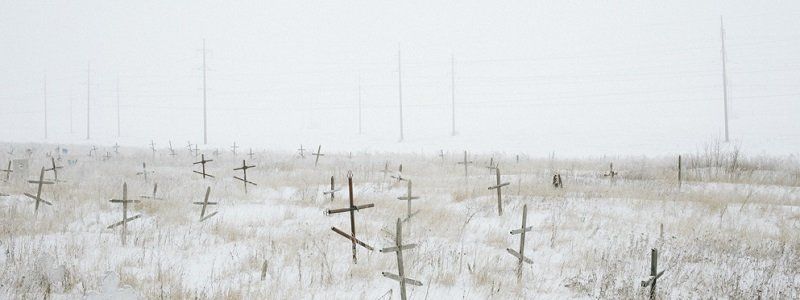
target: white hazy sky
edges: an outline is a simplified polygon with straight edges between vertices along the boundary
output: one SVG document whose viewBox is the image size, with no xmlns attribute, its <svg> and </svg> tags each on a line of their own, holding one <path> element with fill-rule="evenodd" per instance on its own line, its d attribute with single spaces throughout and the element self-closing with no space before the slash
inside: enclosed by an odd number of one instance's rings
<svg viewBox="0 0 800 300">
<path fill-rule="evenodd" d="M 2 1 L 0 9 L 0 141 L 44 141 L 44 77 L 47 81 L 49 143 L 86 142 L 87 64 L 90 70 L 92 143 L 109 145 L 115 142 L 144 146 L 153 138 L 160 147 L 170 140 L 179 145 L 202 140 L 202 39 L 206 39 L 208 74 L 209 142 L 210 146 L 241 145 L 285 149 L 320 144 L 339 150 L 383 150 L 428 151 L 470 149 L 477 151 L 525 152 L 536 155 L 662 154 L 694 150 L 723 136 L 720 40 L 720 16 L 724 16 L 728 59 L 731 139 L 750 151 L 785 154 L 800 151 L 800 1 L 224 1 Z M 398 144 L 398 45 L 402 52 L 405 141 Z M 451 55 L 455 58 L 456 137 L 451 137 Z M 122 137 L 116 135 L 116 86 L 119 79 Z M 363 134 L 358 135 L 359 84 L 361 88 Z"/>
</svg>

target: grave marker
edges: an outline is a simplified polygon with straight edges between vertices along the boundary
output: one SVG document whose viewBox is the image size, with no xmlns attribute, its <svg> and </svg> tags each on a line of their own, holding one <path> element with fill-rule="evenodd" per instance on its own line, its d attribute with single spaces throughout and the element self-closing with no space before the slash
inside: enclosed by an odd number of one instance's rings
<svg viewBox="0 0 800 300">
<path fill-rule="evenodd" d="M 396 227 L 395 246 L 384 248 L 379 251 L 383 253 L 388 253 L 395 252 L 396 254 L 398 270 L 398 274 L 394 274 L 387 272 L 380 273 L 385 277 L 399 282 L 401 298 L 403 300 L 407 299 L 406 285 L 409 284 L 416 286 L 422 286 L 423 284 L 419 281 L 409 278 L 407 278 L 405 273 L 402 254 L 404 250 L 414 249 L 417 245 L 415 244 L 402 244 L 402 227 L 401 220 L 398 218 L 396 222 Z"/>
<path fill-rule="evenodd" d="M 248 181 L 247 177 L 247 173 L 246 170 L 255 167 L 255 165 L 252 165 L 248 166 L 245 161 L 244 159 L 241 167 L 233 169 L 235 170 L 233 171 L 242 170 L 243 174 L 243 177 L 241 178 L 234 176 L 234 178 L 243 182 L 245 194 L 247 194 L 247 184 L 251 184 L 255 186 L 257 184 L 251 181 Z"/>
<path fill-rule="evenodd" d="M 57 166 L 53 157 L 51 157 L 51 158 L 52 167 L 44 170 L 46 171 L 52 171 L 54 175 L 53 182 L 55 183 L 59 182 L 58 177 L 58 169 L 62 169 L 64 167 L 62 166 Z"/>
<path fill-rule="evenodd" d="M 527 232 L 532 231 L 532 226 L 526 226 L 527 222 L 527 205 L 524 205 L 523 208 L 522 219 L 522 223 L 521 228 L 510 231 L 510 235 L 520 234 L 520 238 L 519 251 L 516 251 L 510 248 L 505 249 L 512 255 L 518 259 L 518 266 L 517 273 L 518 279 L 522 279 L 522 274 L 523 262 L 525 263 L 532 264 L 532 260 L 531 260 L 524 255 L 525 237 Z"/>
<path fill-rule="evenodd" d="M 464 165 L 465 175 L 465 181 L 468 180 L 468 165 L 473 163 L 472 161 L 468 161 L 467 151 L 464 151 L 464 158 L 462 162 L 458 162 L 458 164 L 462 164 Z"/>
<path fill-rule="evenodd" d="M 403 167 L 401 163 L 399 166 L 399 168 L 396 176 L 394 175 L 391 176 L 391 178 L 397 179 L 398 183 L 400 181 L 408 180 L 407 179 L 402 177 Z"/>
<path fill-rule="evenodd" d="M 142 164 L 142 172 L 137 172 L 136 175 L 143 175 L 143 178 L 145 182 L 148 182 L 148 178 L 147 177 L 148 173 L 153 173 L 154 175 L 154 171 L 147 171 L 146 164 L 144 161 Z"/>
<path fill-rule="evenodd" d="M 616 178 L 614 177 L 618 174 L 615 170 L 614 172 L 613 163 L 613 161 L 610 165 L 609 172 L 604 174 L 605 177 L 609 177 L 613 180 Z"/>
<path fill-rule="evenodd" d="M 406 196 L 402 196 L 397 198 L 398 200 L 402 200 L 407 201 L 407 216 L 405 220 L 404 221 L 410 220 L 412 216 L 416 215 L 419 211 L 419 210 L 415 212 L 412 213 L 411 202 L 412 200 L 416 200 L 420 198 L 420 197 L 412 195 L 412 182 L 411 180 L 407 180 L 407 192 Z"/>
<path fill-rule="evenodd" d="M 171 141 L 170 139 L 168 142 L 168 149 L 170 153 L 168 154 L 173 157 L 177 155 L 173 148 Z"/>
<path fill-rule="evenodd" d="M 119 149 L 120 147 L 118 143 L 114 143 L 116 144 L 113 146 L 115 154 L 118 154 L 119 153 Z"/>
<path fill-rule="evenodd" d="M 495 167 L 496 175 L 496 185 L 488 188 L 489 190 L 496 189 L 497 191 L 498 208 L 498 212 L 502 217 L 502 196 L 501 189 L 502 187 L 510 185 L 510 183 L 506 182 L 505 183 L 501 183 L 501 179 L 499 167 L 497 167 L 496 169 Z"/>
<path fill-rule="evenodd" d="M 303 148 L 302 144 L 301 144 L 299 149 L 297 149 L 299 153 L 300 158 L 305 158 L 305 150 L 307 150 Z"/>
<path fill-rule="evenodd" d="M 152 139 L 150 144 L 153 156 L 153 158 L 155 158 L 156 152 L 157 151 L 155 147 L 155 144 L 153 140 Z"/>
<path fill-rule="evenodd" d="M 8 162 L 7 168 L 2 170 L 0 170 L 1 171 L 5 173 L 5 178 L 4 182 L 8 182 L 10 177 L 10 175 L 13 171 L 11 167 L 12 166 L 12 162 L 10 159 Z"/>
<path fill-rule="evenodd" d="M 152 193 L 152 195 L 141 195 L 140 198 L 146 199 L 159 200 L 163 200 L 163 198 L 159 198 L 157 197 L 158 185 L 157 183 L 154 183 L 154 187 Z"/>
<path fill-rule="evenodd" d="M 239 146 L 238 147 L 235 141 L 234 142 L 231 148 L 232 150 L 233 156 L 236 157 L 237 153 L 237 148 L 238 150 Z"/>
<path fill-rule="evenodd" d="M 651 262 L 650 275 L 647 280 L 641 280 L 641 287 L 650 287 L 649 299 L 655 299 L 656 284 L 657 280 L 664 274 L 665 270 L 663 270 L 660 272 L 657 271 L 657 267 L 658 253 L 657 249 L 653 248 L 651 251 Z"/>
<path fill-rule="evenodd" d="M 559 173 L 555 173 L 553 176 L 553 178 L 552 183 L 555 188 L 563 188 L 563 182 L 560 174 Z"/>
<path fill-rule="evenodd" d="M 215 177 L 207 173 L 206 172 L 206 163 L 214 161 L 212 160 L 207 160 L 204 158 L 204 154 L 201 154 L 201 160 L 197 162 L 194 162 L 193 165 L 200 164 L 201 164 L 202 171 L 200 172 L 193 170 L 194 173 L 201 174 L 205 180 L 206 177 L 216 178 Z"/>
<path fill-rule="evenodd" d="M 326 191 L 323 192 L 323 196 L 324 195 L 330 194 L 331 199 L 330 197 L 331 202 L 333 202 L 335 197 L 335 193 L 341 190 L 340 188 L 335 188 L 335 183 L 334 176 L 331 176 L 330 181 L 330 190 Z"/>
<path fill-rule="evenodd" d="M 209 205 L 216 205 L 219 203 L 217 202 L 209 202 L 209 196 L 211 188 L 207 186 L 207 188 L 203 202 L 193 202 L 193 204 L 198 205 L 202 205 L 200 217 L 199 221 L 202 222 L 216 215 L 218 212 L 216 211 L 208 215 L 205 214 L 207 209 L 208 204 Z"/>
<path fill-rule="evenodd" d="M 251 160 L 253 160 L 254 153 L 252 149 L 253 148 L 249 148 L 249 152 L 248 155 Z"/>
<path fill-rule="evenodd" d="M 123 211 L 122 220 L 108 226 L 107 229 L 111 229 L 117 226 L 122 225 L 121 238 L 123 246 L 126 245 L 127 227 L 127 223 L 131 221 L 136 220 L 142 216 L 139 214 L 132 217 L 127 217 L 128 213 L 128 203 L 139 203 L 139 200 L 131 200 L 127 199 L 127 183 L 123 183 L 123 195 L 122 199 L 114 199 L 108 200 L 112 203 L 121 203 Z"/>
<path fill-rule="evenodd" d="M 372 203 L 360 205 L 354 205 L 353 183 L 352 180 L 353 174 L 349 171 L 348 176 L 349 206 L 350 207 L 338 209 L 331 209 L 327 210 L 326 215 L 349 212 L 351 232 L 350 235 L 335 227 L 330 228 L 335 232 L 341 235 L 351 241 L 352 247 L 353 262 L 357 264 L 357 244 L 371 251 L 373 250 L 373 247 L 357 239 L 355 229 L 355 211 L 368 208 L 375 207 Z"/>
<path fill-rule="evenodd" d="M 316 153 L 310 153 L 315 156 L 316 156 L 315 162 L 315 166 L 316 168 L 319 160 L 320 155 L 321 156 L 323 156 L 326 154 L 321 153 L 321 145 L 319 145 Z"/>
<path fill-rule="evenodd" d="M 42 166 L 38 182 L 35 180 L 28 180 L 28 183 L 32 183 L 37 184 L 37 192 L 35 196 L 28 193 L 23 194 L 35 200 L 35 216 L 38 215 L 38 209 L 40 205 L 40 202 L 52 206 L 52 203 L 41 198 L 42 196 L 42 189 L 44 184 L 54 184 L 54 182 L 44 180 L 44 176 L 45 168 Z"/>
</svg>

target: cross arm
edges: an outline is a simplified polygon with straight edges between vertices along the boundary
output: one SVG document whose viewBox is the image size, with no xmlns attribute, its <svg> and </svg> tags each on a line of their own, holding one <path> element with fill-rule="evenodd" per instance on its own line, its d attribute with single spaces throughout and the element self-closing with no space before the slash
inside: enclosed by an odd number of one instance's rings
<svg viewBox="0 0 800 300">
<path fill-rule="evenodd" d="M 374 248 L 352 236 L 342 231 L 335 227 L 331 227 L 332 230 L 337 233 L 359 245 L 371 251 L 375 249 Z"/>
<path fill-rule="evenodd" d="M 529 264 L 532 264 L 533 262 L 532 260 L 519 253 L 515 250 L 509 248 L 505 249 L 512 255 L 521 260 Z"/>
<path fill-rule="evenodd" d="M 415 196 L 410 197 L 404 196 L 396 198 L 399 200 L 415 200 L 420 198 L 421 197 Z"/>
<path fill-rule="evenodd" d="M 413 285 L 418 286 L 422 286 L 423 284 L 419 281 L 413 279 L 407 278 L 402 278 L 398 275 L 387 272 L 382 272 L 381 274 L 385 277 L 392 279 L 399 282 L 402 280 L 404 283 Z"/>
<path fill-rule="evenodd" d="M 647 277 L 647 280 L 643 280 L 641 281 L 641 285 L 642 287 L 646 287 L 652 284 L 653 281 L 659 278 L 664 274 L 665 270 L 663 270 L 654 276 L 651 275 Z"/>
<path fill-rule="evenodd" d="M 29 193 L 25 193 L 23 194 L 35 200 L 41 201 L 42 202 L 48 205 L 52 205 L 52 203 L 41 198 L 30 194 Z"/>
<path fill-rule="evenodd" d="M 405 244 L 407 245 L 402 245 L 398 247 L 397 246 L 389 247 L 379 250 L 380 252 L 385 253 L 396 252 L 400 250 L 407 250 L 416 248 L 417 245 L 415 244 Z"/>
<path fill-rule="evenodd" d="M 514 235 L 515 234 L 519 234 L 523 232 L 530 232 L 532 230 L 532 226 L 527 226 L 529 227 L 524 228 L 524 230 L 522 229 L 523 228 L 517 229 L 510 231 L 510 234 Z"/>
<path fill-rule="evenodd" d="M 510 183 L 509 183 L 505 182 L 507 183 L 503 183 L 499 185 L 489 187 L 488 189 L 490 190 L 499 188 L 510 185 Z"/>
<path fill-rule="evenodd" d="M 193 202 L 193 204 L 202 205 L 216 205 L 219 203 L 217 202 Z"/>
<path fill-rule="evenodd" d="M 142 201 L 138 200 L 125 200 L 115 199 L 111 199 L 110 202 L 115 203 L 139 203 Z"/>
<path fill-rule="evenodd" d="M 235 179 L 242 181 L 248 184 L 257 185 L 257 184 L 251 181 L 243 179 L 237 176 L 234 176 Z"/>
<path fill-rule="evenodd" d="M 204 173 L 196 171 L 193 170 L 193 172 L 198 174 L 214 178 L 216 177 L 212 175 L 207 173 Z"/>
<path fill-rule="evenodd" d="M 342 189 L 340 188 L 336 188 L 336 189 L 325 191 L 322 193 L 326 195 L 329 194 L 335 193 L 340 191 Z"/>
<path fill-rule="evenodd" d="M 132 221 L 137 219 L 141 217 L 141 215 L 136 215 L 134 216 L 129 218 L 124 220 L 125 221 L 120 221 L 108 226 L 107 229 L 111 229 L 112 228 L 123 224 L 124 223 Z"/>
<path fill-rule="evenodd" d="M 329 209 L 326 214 L 333 214 L 351 211 L 374 207 L 374 204 L 363 204 L 365 205 L 361 205 L 353 206 L 348 208 L 334 209 Z"/>
<path fill-rule="evenodd" d="M 50 181 L 40 181 L 32 180 L 28 180 L 28 183 L 43 184 L 54 184 L 54 182 Z"/>
</svg>

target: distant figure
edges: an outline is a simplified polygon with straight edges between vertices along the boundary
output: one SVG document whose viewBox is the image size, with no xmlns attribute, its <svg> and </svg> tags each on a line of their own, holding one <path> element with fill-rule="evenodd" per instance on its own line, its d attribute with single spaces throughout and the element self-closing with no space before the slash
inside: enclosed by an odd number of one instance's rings
<svg viewBox="0 0 800 300">
<path fill-rule="evenodd" d="M 563 182 L 561 177 L 559 173 L 557 173 L 553 175 L 552 183 L 555 188 L 563 188 Z"/>
</svg>

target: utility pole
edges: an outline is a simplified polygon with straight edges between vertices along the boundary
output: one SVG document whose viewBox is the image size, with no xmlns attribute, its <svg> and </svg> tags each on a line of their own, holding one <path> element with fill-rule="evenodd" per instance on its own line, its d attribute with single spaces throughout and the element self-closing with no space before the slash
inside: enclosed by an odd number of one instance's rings
<svg viewBox="0 0 800 300">
<path fill-rule="evenodd" d="M 359 74 L 358 81 L 358 134 L 361 135 L 362 133 L 362 105 L 361 84 L 361 78 Z"/>
<path fill-rule="evenodd" d="M 116 90 L 116 104 L 117 124 L 117 135 L 118 139 L 121 135 L 120 122 L 120 103 L 119 82 L 119 75 L 117 75 Z"/>
<path fill-rule="evenodd" d="M 47 139 L 48 137 L 48 131 L 47 110 L 47 80 L 46 75 L 45 73 L 44 80 L 43 88 L 44 104 L 44 138 Z"/>
<path fill-rule="evenodd" d="M 206 81 L 206 54 L 205 39 L 203 39 L 203 129 L 204 141 L 204 145 L 207 145 L 207 109 L 206 104 L 207 104 Z"/>
<path fill-rule="evenodd" d="M 87 134 L 86 139 L 89 140 L 90 138 L 90 88 L 91 84 L 90 79 L 90 63 L 87 63 Z"/>
<path fill-rule="evenodd" d="M 454 55 L 451 54 L 451 84 L 452 106 L 452 136 L 456 136 L 455 123 L 455 85 L 454 64 Z"/>
<path fill-rule="evenodd" d="M 725 36 L 724 26 L 722 16 L 720 16 L 720 23 L 721 41 L 722 71 L 723 92 L 724 110 L 724 122 L 725 138 L 725 142 L 729 142 L 729 137 L 728 114 L 728 100 L 727 85 L 726 62 Z"/>
<path fill-rule="evenodd" d="M 399 141 L 402 142 L 404 138 L 403 131 L 403 115 L 402 92 L 402 82 L 401 53 L 400 46 L 398 43 L 398 83 L 399 99 L 400 131 L 400 137 Z"/>
<path fill-rule="evenodd" d="M 73 127 L 73 99 L 74 98 L 70 97 L 69 102 L 69 111 L 70 129 L 70 134 L 74 134 Z"/>
</svg>

